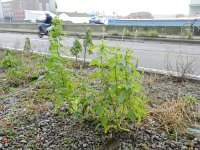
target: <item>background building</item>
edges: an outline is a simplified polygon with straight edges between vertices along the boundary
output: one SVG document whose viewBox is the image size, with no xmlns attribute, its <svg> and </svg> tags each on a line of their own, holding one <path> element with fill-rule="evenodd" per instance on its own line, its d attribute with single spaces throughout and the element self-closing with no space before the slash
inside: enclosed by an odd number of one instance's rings
<svg viewBox="0 0 200 150">
<path fill-rule="evenodd" d="M 5 21 L 12 21 L 13 17 L 12 8 L 12 0 L 5 0 L 7 1 L 4 0 L 2 3 L 2 5 L 3 17 Z"/>
<path fill-rule="evenodd" d="M 53 13 L 55 13 L 56 9 L 56 5 L 55 0 L 12 0 L 12 5 L 14 6 L 13 9 L 13 20 L 24 20 L 25 18 L 25 10 L 43 11 L 49 11 Z"/>
<path fill-rule="evenodd" d="M 3 20 L 3 16 L 2 5 L 2 0 L 0 0 L 0 21 Z"/>
<path fill-rule="evenodd" d="M 189 12 L 189 16 L 193 17 L 198 16 L 200 16 L 200 0 L 191 0 L 191 2 L 189 6 L 190 8 Z"/>
</svg>

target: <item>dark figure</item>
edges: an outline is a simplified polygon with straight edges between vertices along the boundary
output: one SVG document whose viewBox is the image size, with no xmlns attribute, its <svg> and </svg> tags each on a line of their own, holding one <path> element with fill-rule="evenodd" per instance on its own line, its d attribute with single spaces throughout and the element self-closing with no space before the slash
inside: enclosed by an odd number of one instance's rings
<svg viewBox="0 0 200 150">
<path fill-rule="evenodd" d="M 45 13 L 45 20 L 40 23 L 39 25 L 39 29 L 41 33 L 47 34 L 48 31 L 46 31 L 47 28 L 51 26 L 52 21 L 52 17 L 47 13 Z"/>
</svg>

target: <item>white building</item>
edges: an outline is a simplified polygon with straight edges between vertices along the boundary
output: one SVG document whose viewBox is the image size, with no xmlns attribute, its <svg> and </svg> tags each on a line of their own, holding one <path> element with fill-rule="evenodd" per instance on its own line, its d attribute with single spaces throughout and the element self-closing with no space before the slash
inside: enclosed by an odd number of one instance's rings
<svg viewBox="0 0 200 150">
<path fill-rule="evenodd" d="M 191 2 L 189 6 L 190 8 L 189 12 L 189 16 L 194 17 L 199 17 L 200 15 L 200 0 L 191 0 Z"/>
<path fill-rule="evenodd" d="M 29 20 L 31 22 L 36 22 L 36 20 L 40 20 L 40 21 L 45 19 L 45 13 L 48 13 L 53 17 L 57 16 L 56 15 L 48 11 L 44 11 L 30 10 L 25 10 L 25 20 Z"/>
</svg>

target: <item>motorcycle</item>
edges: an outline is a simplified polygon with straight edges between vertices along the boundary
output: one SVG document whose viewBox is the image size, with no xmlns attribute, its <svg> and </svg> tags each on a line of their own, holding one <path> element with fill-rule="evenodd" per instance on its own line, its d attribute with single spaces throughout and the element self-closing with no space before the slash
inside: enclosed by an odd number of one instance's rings
<svg viewBox="0 0 200 150">
<path fill-rule="evenodd" d="M 41 38 L 46 35 L 47 36 L 49 36 L 50 31 L 52 27 L 51 25 L 43 24 L 45 23 L 41 23 L 37 26 L 39 27 L 39 31 L 38 36 Z"/>
</svg>

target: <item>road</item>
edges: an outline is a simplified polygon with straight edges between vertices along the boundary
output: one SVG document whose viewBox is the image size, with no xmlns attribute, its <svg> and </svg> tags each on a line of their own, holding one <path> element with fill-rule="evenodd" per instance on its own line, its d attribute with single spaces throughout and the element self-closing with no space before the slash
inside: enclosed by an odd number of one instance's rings
<svg viewBox="0 0 200 150">
<path fill-rule="evenodd" d="M 200 76 L 200 43 L 198 44 L 181 43 L 158 41 L 146 41 L 134 40 L 130 41 L 110 40 L 105 40 L 105 43 L 111 46 L 115 46 L 119 45 L 124 48 L 129 48 L 134 50 L 134 57 L 139 59 L 139 67 L 141 67 L 162 70 L 167 70 L 174 71 L 181 70 L 181 67 L 185 69 L 186 68 L 192 69 L 187 72 L 196 75 Z M 23 48 L 25 41 L 25 37 L 30 37 L 32 50 L 40 51 L 45 52 L 48 48 L 48 36 L 41 39 L 36 35 L 21 34 L 7 33 L 0 33 L 0 47 L 10 47 L 19 49 Z M 74 38 L 70 37 L 65 37 L 62 43 L 69 48 L 73 45 Z M 92 59 L 96 56 L 96 52 L 94 54 L 87 57 L 87 59 Z M 101 42 L 98 40 L 93 40 L 94 44 L 98 44 Z M 171 66 L 170 68 L 169 70 L 169 66 Z"/>
</svg>

